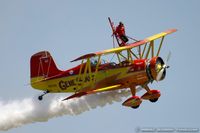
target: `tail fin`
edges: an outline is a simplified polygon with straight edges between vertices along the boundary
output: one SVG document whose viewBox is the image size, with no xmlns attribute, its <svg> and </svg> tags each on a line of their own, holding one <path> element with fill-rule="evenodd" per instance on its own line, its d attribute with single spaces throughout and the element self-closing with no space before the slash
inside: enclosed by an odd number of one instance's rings
<svg viewBox="0 0 200 133">
<path fill-rule="evenodd" d="M 52 57 L 48 51 L 42 51 L 40 52 L 39 52 L 33 55 L 32 56 L 30 61 L 31 79 L 34 78 L 40 77 L 45 78 L 51 77 L 56 75 L 60 73 L 61 71 L 57 68 L 55 63 Z"/>
</svg>

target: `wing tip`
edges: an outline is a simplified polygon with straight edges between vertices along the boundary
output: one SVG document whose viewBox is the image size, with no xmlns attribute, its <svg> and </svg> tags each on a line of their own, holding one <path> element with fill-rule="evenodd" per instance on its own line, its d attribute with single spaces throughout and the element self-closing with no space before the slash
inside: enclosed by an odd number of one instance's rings
<svg viewBox="0 0 200 133">
<path fill-rule="evenodd" d="M 90 54 L 86 54 L 75 59 L 69 62 L 73 62 L 85 59 L 90 58 L 96 56 L 96 53 L 88 53 Z"/>
<path fill-rule="evenodd" d="M 168 34 L 173 33 L 177 31 L 177 29 L 173 28 L 174 29 L 170 29 L 164 32 Z"/>
</svg>

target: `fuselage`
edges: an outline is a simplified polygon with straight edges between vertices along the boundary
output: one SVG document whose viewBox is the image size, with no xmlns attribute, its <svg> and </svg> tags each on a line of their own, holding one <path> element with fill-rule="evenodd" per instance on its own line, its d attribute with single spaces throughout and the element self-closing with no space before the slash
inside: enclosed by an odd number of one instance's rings
<svg viewBox="0 0 200 133">
<path fill-rule="evenodd" d="M 92 90 L 109 86 L 119 84 L 123 85 L 118 89 L 129 87 L 130 84 L 140 85 L 145 83 L 149 81 L 149 77 L 148 77 L 146 68 L 147 64 L 147 59 L 140 59 L 130 62 L 124 62 L 120 64 L 109 63 L 101 65 L 99 67 L 98 71 L 94 71 L 96 66 L 91 66 L 91 72 L 86 73 L 84 74 L 79 72 L 80 68 L 81 70 L 81 65 L 80 65 L 76 67 L 60 73 L 50 78 L 45 79 L 43 76 L 38 77 L 34 78 L 31 79 L 32 85 L 33 88 L 41 90 L 47 90 L 53 93 L 64 92 L 76 92 Z"/>
</svg>

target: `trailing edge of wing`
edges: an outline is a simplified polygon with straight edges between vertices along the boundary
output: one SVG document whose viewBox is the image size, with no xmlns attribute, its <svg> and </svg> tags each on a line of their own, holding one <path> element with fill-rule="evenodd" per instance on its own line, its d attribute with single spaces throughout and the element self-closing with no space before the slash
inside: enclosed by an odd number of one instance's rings
<svg viewBox="0 0 200 133">
<path fill-rule="evenodd" d="M 67 100 L 74 98 L 80 97 L 85 95 L 92 94 L 100 92 L 108 91 L 113 90 L 121 86 L 121 84 L 117 84 L 119 85 L 115 85 L 102 88 L 90 91 L 86 92 L 79 92 L 72 95 L 62 100 L 62 101 Z"/>
<path fill-rule="evenodd" d="M 129 44 L 126 46 L 114 48 L 98 52 L 94 53 L 87 54 L 80 57 L 70 62 L 72 62 L 80 60 L 89 58 L 94 57 L 99 55 L 103 55 L 107 54 L 120 52 L 124 50 L 133 48 L 147 43 L 162 37 L 177 31 L 177 29 L 171 29 L 166 31 L 165 31 L 158 34 L 156 34 L 147 38 L 143 40 L 140 40 L 140 41 Z"/>
</svg>

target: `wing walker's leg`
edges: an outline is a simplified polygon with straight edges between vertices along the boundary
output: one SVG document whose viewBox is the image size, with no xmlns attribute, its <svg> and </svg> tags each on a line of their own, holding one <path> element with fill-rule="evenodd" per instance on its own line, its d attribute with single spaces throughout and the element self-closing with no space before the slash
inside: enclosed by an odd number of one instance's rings
<svg viewBox="0 0 200 133">
<path fill-rule="evenodd" d="M 48 93 L 49 93 L 48 89 L 47 91 L 45 91 L 42 95 L 38 96 L 38 100 L 40 100 L 40 102 L 43 98 L 43 96 L 47 94 Z"/>
</svg>

